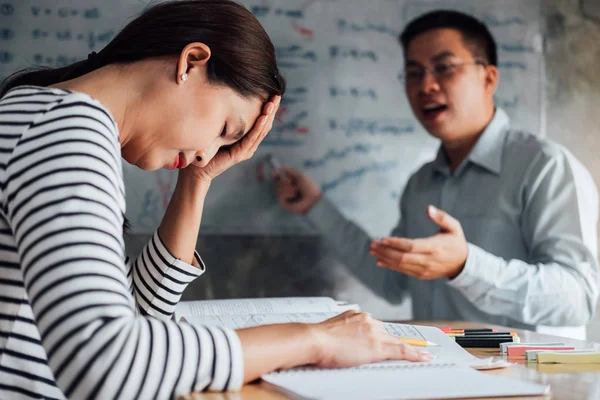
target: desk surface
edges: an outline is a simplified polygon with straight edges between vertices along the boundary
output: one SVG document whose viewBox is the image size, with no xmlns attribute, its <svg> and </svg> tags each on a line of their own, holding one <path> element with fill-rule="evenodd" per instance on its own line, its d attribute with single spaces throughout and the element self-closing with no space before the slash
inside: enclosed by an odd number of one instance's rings
<svg viewBox="0 0 600 400">
<path fill-rule="evenodd" d="M 528 363 L 523 360 L 512 358 L 508 361 L 519 364 L 511 367 L 485 372 L 491 374 L 547 384 L 552 388 L 552 399 L 563 400 L 593 400 L 600 399 L 600 364 L 588 364 L 572 365 Z M 600 348 L 600 344 L 596 343 L 541 334 L 535 332 L 484 324 L 452 321 L 400 321 L 416 325 L 467 327 L 493 327 L 518 332 L 522 342 L 545 342 L 560 341 L 583 348 Z M 220 393 L 194 394 L 183 396 L 180 400 L 285 400 L 290 398 L 269 389 L 260 384 L 245 385 L 239 393 Z M 499 349 L 466 349 L 475 356 L 482 358 L 493 356 L 502 356 Z M 514 397 L 510 399 L 525 399 L 530 400 L 545 399 L 548 397 L 526 397 L 518 398 Z"/>
</svg>

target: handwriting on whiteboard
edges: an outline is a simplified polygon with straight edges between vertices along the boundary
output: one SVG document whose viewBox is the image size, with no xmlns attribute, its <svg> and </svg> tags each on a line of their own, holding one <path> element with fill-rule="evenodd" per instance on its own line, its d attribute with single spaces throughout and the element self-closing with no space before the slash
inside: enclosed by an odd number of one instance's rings
<svg viewBox="0 0 600 400">
<path fill-rule="evenodd" d="M 364 22 L 352 21 L 342 18 L 338 18 L 336 22 L 338 32 L 343 33 L 365 33 L 372 32 L 384 34 L 396 37 L 400 32 L 382 23 L 377 22 L 365 21 Z"/>
<path fill-rule="evenodd" d="M 372 50 L 368 49 L 361 49 L 356 47 L 350 46 L 334 45 L 330 47 L 329 52 L 330 58 L 334 60 L 345 59 L 362 60 L 366 60 L 374 62 L 377 62 L 378 60 L 377 54 Z"/>
<path fill-rule="evenodd" d="M 363 143 L 354 143 L 356 144 L 349 145 L 340 150 L 333 149 L 329 149 L 326 154 L 321 157 L 314 159 L 306 159 L 303 163 L 304 168 L 310 169 L 311 168 L 317 168 L 325 166 L 329 161 L 342 160 L 353 154 L 366 154 L 375 152 L 379 152 L 382 148 L 382 146 L 377 144 Z"/>
<path fill-rule="evenodd" d="M 352 118 L 347 121 L 342 121 L 335 119 L 329 119 L 329 127 L 330 131 L 336 131 L 344 133 L 346 136 L 350 137 L 363 135 L 380 136 L 394 136 L 413 133 L 415 132 L 415 123 L 410 120 L 397 119 L 385 120 L 358 118 Z"/>
<path fill-rule="evenodd" d="M 333 190 L 345 183 L 363 178 L 366 174 L 387 171 L 394 168 L 399 164 L 394 159 L 382 162 L 374 162 L 368 165 L 362 166 L 358 168 L 345 170 L 336 178 L 330 181 L 326 181 L 321 184 L 322 190 L 325 193 Z"/>
<path fill-rule="evenodd" d="M 367 99 L 376 100 L 378 99 L 378 95 L 375 89 L 369 88 L 364 88 L 352 86 L 353 87 L 330 86 L 329 89 L 330 96 L 334 98 L 337 97 L 349 97 L 357 99 Z"/>
</svg>

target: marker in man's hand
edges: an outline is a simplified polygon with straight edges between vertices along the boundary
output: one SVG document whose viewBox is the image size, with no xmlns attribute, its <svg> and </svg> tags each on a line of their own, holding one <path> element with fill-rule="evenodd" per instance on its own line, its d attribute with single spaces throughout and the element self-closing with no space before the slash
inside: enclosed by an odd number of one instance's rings
<svg viewBox="0 0 600 400">
<path fill-rule="evenodd" d="M 285 173 L 283 168 L 283 164 L 275 157 L 271 154 L 267 154 L 265 157 L 265 162 L 268 164 L 272 171 L 272 175 L 275 179 L 279 179 L 287 175 L 291 180 L 293 184 L 296 185 L 296 180 L 292 177 Z M 301 192 L 297 190 L 295 197 L 286 200 L 289 202 L 294 202 L 299 201 L 302 197 Z"/>
</svg>

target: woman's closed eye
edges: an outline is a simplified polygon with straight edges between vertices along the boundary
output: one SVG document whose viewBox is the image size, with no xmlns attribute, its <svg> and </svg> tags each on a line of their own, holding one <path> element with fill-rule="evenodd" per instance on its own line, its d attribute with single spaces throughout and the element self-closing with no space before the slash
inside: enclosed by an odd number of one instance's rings
<svg viewBox="0 0 600 400">
<path fill-rule="evenodd" d="M 224 124 L 221 134 L 219 135 L 224 138 L 227 136 L 227 123 Z"/>
</svg>

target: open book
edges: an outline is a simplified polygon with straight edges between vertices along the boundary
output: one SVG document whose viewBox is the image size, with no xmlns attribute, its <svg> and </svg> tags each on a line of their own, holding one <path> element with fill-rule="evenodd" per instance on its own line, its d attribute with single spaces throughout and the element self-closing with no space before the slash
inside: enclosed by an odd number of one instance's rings
<svg viewBox="0 0 600 400">
<path fill-rule="evenodd" d="M 176 321 L 184 320 L 191 324 L 214 325 L 224 326 L 234 329 L 246 328 L 261 325 L 292 322 L 314 323 L 323 321 L 348 310 L 360 310 L 358 305 L 336 300 L 329 297 L 285 297 L 281 298 L 259 298 L 191 301 L 180 302 L 177 306 L 174 315 Z"/>
<path fill-rule="evenodd" d="M 265 383 L 296 398 L 313 399 L 428 399 L 545 395 L 549 390 L 548 386 L 484 374 L 474 369 L 480 360 L 466 351 L 438 328 L 405 324 L 384 323 L 385 328 L 392 334 L 401 337 L 425 340 L 438 344 L 424 349 L 434 355 L 434 360 L 426 363 L 414 363 L 400 360 L 379 362 L 346 369 L 323 369 L 305 367 L 265 374 L 262 378 Z M 267 324 L 294 322 L 317 323 L 350 309 L 360 309 L 357 305 L 336 301 L 328 297 L 291 297 L 287 298 L 237 299 L 181 302 L 176 309 L 174 317 L 177 321 L 184 320 L 191 324 L 216 325 L 237 329 Z"/>
</svg>

